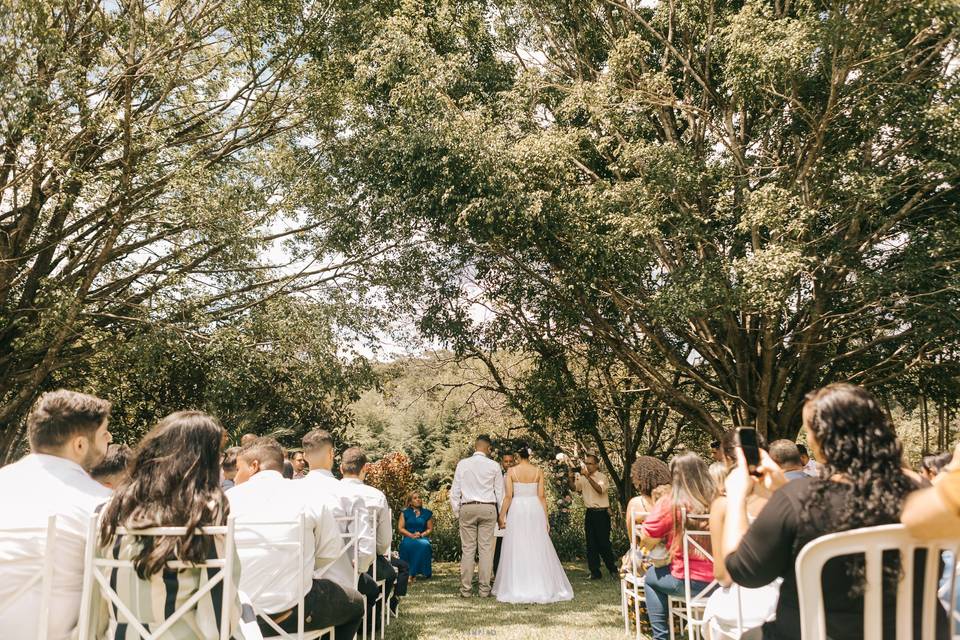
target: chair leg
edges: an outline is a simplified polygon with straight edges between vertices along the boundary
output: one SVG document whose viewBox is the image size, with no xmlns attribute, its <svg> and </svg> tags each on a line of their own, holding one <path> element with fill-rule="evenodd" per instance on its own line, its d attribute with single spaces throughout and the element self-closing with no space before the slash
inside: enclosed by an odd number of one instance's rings
<svg viewBox="0 0 960 640">
<path fill-rule="evenodd" d="M 635 630 L 635 640 L 641 640 L 640 613 L 640 609 L 639 605 L 640 601 L 640 595 L 635 585 L 634 596 L 634 608 Z"/>
<path fill-rule="evenodd" d="M 627 601 L 628 601 L 627 592 L 627 584 L 625 580 L 621 580 L 621 606 L 624 623 L 624 627 L 625 635 L 629 635 L 630 631 L 629 626 L 629 619 Z"/>
</svg>

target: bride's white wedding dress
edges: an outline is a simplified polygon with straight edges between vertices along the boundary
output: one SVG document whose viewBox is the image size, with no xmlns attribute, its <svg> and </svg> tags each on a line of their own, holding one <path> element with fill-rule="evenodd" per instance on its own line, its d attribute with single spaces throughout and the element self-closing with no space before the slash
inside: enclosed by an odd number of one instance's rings
<svg viewBox="0 0 960 640">
<path fill-rule="evenodd" d="M 527 483 L 513 482 L 513 495 L 506 518 L 506 527 L 501 549 L 500 561 L 492 591 L 498 601 L 509 603 L 549 603 L 574 599 L 572 587 L 560 562 L 548 533 L 546 516 L 538 497 L 538 483 Z"/>
</svg>

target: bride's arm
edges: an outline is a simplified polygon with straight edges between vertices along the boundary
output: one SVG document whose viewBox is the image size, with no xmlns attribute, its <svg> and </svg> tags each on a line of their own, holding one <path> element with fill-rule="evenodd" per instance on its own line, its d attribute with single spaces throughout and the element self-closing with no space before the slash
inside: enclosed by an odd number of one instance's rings
<svg viewBox="0 0 960 640">
<path fill-rule="evenodd" d="M 509 508 L 512 501 L 513 493 L 513 483 L 511 475 L 509 473 L 506 475 L 505 486 L 505 496 L 499 514 L 499 527 L 503 529 L 506 528 L 506 519 Z"/>
<path fill-rule="evenodd" d="M 549 517 L 545 493 L 543 475 L 542 469 L 540 470 L 538 478 L 538 498 L 544 510 L 548 531 L 550 530 Z"/>
</svg>

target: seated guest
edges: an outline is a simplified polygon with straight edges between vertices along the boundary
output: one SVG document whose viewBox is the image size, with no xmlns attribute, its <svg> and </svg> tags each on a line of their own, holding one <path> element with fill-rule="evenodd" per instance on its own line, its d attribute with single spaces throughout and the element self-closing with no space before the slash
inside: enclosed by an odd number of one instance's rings
<svg viewBox="0 0 960 640">
<path fill-rule="evenodd" d="M 812 477 L 818 477 L 819 475 L 820 464 L 810 456 L 806 446 L 798 443 L 797 447 L 800 454 L 802 467 L 804 473 Z"/>
<path fill-rule="evenodd" d="M 221 488 L 225 491 L 231 488 L 235 485 L 234 479 L 237 472 L 237 456 L 242 447 L 230 447 L 224 451 L 221 466 L 223 479 L 221 483 Z"/>
<path fill-rule="evenodd" d="M 223 558 L 224 542 L 221 536 L 198 535 L 200 527 L 225 525 L 229 511 L 227 500 L 219 484 L 219 466 L 222 429 L 214 418 L 199 411 L 180 411 L 165 417 L 145 437 L 134 456 L 127 481 L 120 485 L 101 513 L 98 541 L 101 555 L 133 562 L 133 568 L 110 569 L 109 578 L 120 599 L 137 621 L 145 625 L 157 625 L 194 596 L 208 579 L 212 570 L 204 568 L 169 570 L 167 562 L 202 563 L 210 558 Z M 204 594 L 196 605 L 168 629 L 163 638 L 219 639 L 221 602 L 216 589 Z M 102 594 L 99 588 L 94 590 L 90 633 L 99 640 L 130 639 L 138 637 L 125 618 Z M 117 533 L 118 528 L 138 529 L 187 526 L 188 535 L 151 538 L 148 545 L 139 536 Z M 236 598 L 232 606 L 231 632 L 236 639 L 242 637 L 239 631 L 240 601 Z M 240 565 L 237 561 L 233 579 L 240 579 Z"/>
<path fill-rule="evenodd" d="M 714 483 L 718 495 L 723 495 L 727 469 L 726 464 L 722 462 L 715 462 L 709 465 L 708 470 L 710 476 Z"/>
<path fill-rule="evenodd" d="M 351 640 L 358 630 L 364 614 L 361 594 L 352 588 L 345 588 L 328 579 L 313 579 L 314 570 L 332 563 L 342 554 L 343 542 L 331 508 L 325 504 L 307 500 L 302 490 L 281 475 L 284 458 L 280 445 L 272 438 L 259 438 L 242 449 L 237 458 L 236 486 L 228 493 L 231 511 L 236 518 L 236 542 L 242 570 L 240 588 L 258 608 L 288 633 L 297 633 L 299 598 L 304 597 L 304 630 L 310 631 L 334 626 L 337 640 Z M 296 542 L 300 535 L 299 527 L 255 524 L 264 521 L 295 521 L 303 513 L 305 518 L 303 557 L 270 546 L 270 542 Z M 279 635 L 267 622 L 260 617 L 257 621 L 265 637 Z M 303 583 L 298 580 L 301 564 L 303 568 Z M 244 522 L 254 523 L 244 527 Z"/>
<path fill-rule="evenodd" d="M 337 518 L 343 519 L 340 527 L 342 535 L 352 533 L 350 517 L 359 514 L 358 567 L 353 567 L 353 553 L 342 554 L 334 563 L 315 573 L 315 577 L 326 577 L 342 586 L 356 589 L 371 602 L 375 602 L 380 592 L 375 581 L 364 572 L 372 565 L 376 552 L 376 536 L 369 529 L 370 524 L 364 501 L 356 492 L 347 491 L 344 484 L 333 476 L 334 448 L 332 435 L 325 430 L 313 429 L 302 438 L 304 456 L 312 471 L 299 483 L 310 500 L 327 504 Z M 359 577 L 354 577 L 355 570 Z"/>
<path fill-rule="evenodd" d="M 672 494 L 661 499 L 644 521 L 641 528 L 641 545 L 652 550 L 663 540 L 670 552 L 671 562 L 663 567 L 652 566 L 646 573 L 644 583 L 647 610 L 654 640 L 666 640 L 669 634 L 669 626 L 667 605 L 669 596 L 684 596 L 685 563 L 683 549 L 683 536 L 687 529 L 705 530 L 707 523 L 689 516 L 706 515 L 715 496 L 716 490 L 705 463 L 697 454 L 691 452 L 676 456 L 670 463 Z M 687 559 L 691 588 L 694 593 L 701 593 L 714 578 L 712 561 L 691 549 Z M 686 521 L 681 517 L 683 508 L 687 515 Z M 708 544 L 703 535 L 697 540 Z"/>
<path fill-rule="evenodd" d="M 771 458 L 780 467 L 788 481 L 803 479 L 809 476 L 804 471 L 800 451 L 796 443 L 791 440 L 785 439 L 773 441 L 769 448 L 769 454 Z M 730 461 L 735 464 L 735 460 Z"/>
<path fill-rule="evenodd" d="M 110 444 L 103 460 L 90 471 L 91 477 L 109 489 L 114 489 L 127 477 L 129 464 L 132 459 L 133 451 L 127 444 Z"/>
<path fill-rule="evenodd" d="M 102 460 L 111 437 L 108 427 L 111 404 L 96 397 L 65 390 L 44 393 L 36 402 L 27 417 L 27 432 L 31 453 L 18 461 L 0 469 L 0 528 L 47 528 L 49 515 L 56 515 L 55 565 L 47 635 L 50 640 L 65 640 L 70 637 L 78 620 L 82 585 L 86 534 L 93 511 L 111 494 L 108 489 L 91 478 L 88 472 Z M 40 581 L 13 598 L 32 578 L 42 574 L 45 534 L 40 530 L 36 534 L 0 537 L 0 602 L 7 604 L 0 611 L 0 637 L 32 640 L 37 637 L 42 588 Z"/>
<path fill-rule="evenodd" d="M 949 452 L 944 452 L 938 454 L 928 455 L 923 457 L 921 463 L 920 475 L 929 482 L 933 482 L 947 464 L 951 461 L 953 454 Z"/>
<path fill-rule="evenodd" d="M 401 512 L 398 522 L 398 530 L 402 537 L 398 550 L 401 559 L 408 563 L 411 577 L 422 576 L 426 578 L 432 577 L 432 546 L 429 539 L 433 526 L 433 513 L 424 507 L 418 492 L 411 492 L 406 499 L 406 508 Z"/>
<path fill-rule="evenodd" d="M 626 510 L 626 530 L 630 532 L 638 514 L 649 514 L 653 509 L 659 498 L 670 492 L 670 473 L 668 465 L 661 460 L 651 456 L 638 456 L 631 468 L 631 479 L 637 495 L 628 502 Z M 669 554 L 665 546 L 661 543 L 651 550 L 638 549 L 637 557 L 633 559 L 638 567 L 649 561 L 661 566 L 669 563 Z M 658 490 L 660 495 L 654 495 Z M 629 552 L 626 557 L 629 561 Z"/>
<path fill-rule="evenodd" d="M 407 595 L 408 585 L 410 578 L 410 564 L 398 557 L 393 557 L 389 560 L 396 571 L 397 575 L 394 592 L 390 602 L 391 609 L 395 615 L 397 611 L 398 599 Z"/>
<path fill-rule="evenodd" d="M 241 436 L 240 443 L 240 448 L 241 448 L 253 443 L 259 436 L 255 434 L 251 433 L 246 433 Z"/>
<path fill-rule="evenodd" d="M 293 478 L 296 479 L 302 479 L 306 474 L 306 463 L 302 451 L 289 451 L 287 456 L 293 468 L 294 473 Z"/>
<path fill-rule="evenodd" d="M 347 495 L 354 495 L 362 500 L 368 514 L 376 514 L 376 531 L 372 532 L 375 541 L 376 578 L 385 580 L 386 600 L 389 603 L 396 578 L 396 572 L 386 556 L 392 541 L 392 514 L 385 494 L 377 488 L 364 484 L 366 472 L 367 458 L 365 452 L 361 448 L 353 447 L 344 451 L 341 458 L 341 489 Z M 375 622 L 379 619 L 373 609 L 376 597 L 371 600 L 368 596 L 368 614 L 374 616 L 370 619 Z M 363 570 L 372 576 L 372 566 Z M 371 517 L 368 522 L 374 522 Z"/>
<path fill-rule="evenodd" d="M 294 477 L 294 468 L 292 463 L 288 460 L 284 459 L 282 463 L 281 475 L 284 479 L 288 479 L 292 480 Z"/>
<path fill-rule="evenodd" d="M 917 486 L 900 468 L 901 448 L 885 411 L 873 396 L 861 388 L 846 384 L 833 384 L 808 395 L 801 414 L 810 447 L 823 465 L 821 476 L 788 482 L 775 462 L 762 450 L 757 480 L 749 474 L 742 451 L 738 451 L 738 463 L 727 479 L 727 509 L 722 540 L 726 571 L 736 583 L 749 587 L 758 587 L 783 578 L 775 619 L 763 625 L 764 638 L 800 639 L 800 619 L 795 566 L 798 552 L 809 542 L 829 533 L 898 522 L 905 497 Z M 836 558 L 826 563 L 822 577 L 827 635 L 834 640 L 861 640 L 863 636 L 863 595 L 865 587 L 861 560 Z M 894 586 L 900 578 L 900 568 L 890 563 L 884 569 L 883 585 L 870 585 L 882 589 L 884 603 L 883 638 L 894 638 L 897 609 Z M 748 519 L 747 498 L 759 486 L 776 490 L 752 524 Z M 914 608 L 918 613 L 922 604 L 925 552 L 915 556 Z M 938 637 L 947 637 L 946 613 L 940 610 L 937 617 Z M 914 614 L 914 637 L 919 637 L 921 616 Z"/>
<path fill-rule="evenodd" d="M 754 630 L 754 635 L 759 636 L 759 628 L 767 621 L 773 619 L 779 597 L 780 579 L 757 589 L 750 589 L 733 584 L 724 566 L 723 546 L 721 540 L 726 513 L 727 498 L 724 491 L 713 500 L 710 513 L 711 548 L 713 552 L 714 576 L 721 586 L 709 595 L 703 616 L 704 624 L 708 630 L 710 640 L 731 640 L 750 637 L 749 633 L 741 636 L 741 631 Z M 723 476 L 725 482 L 727 472 L 736 465 L 736 429 L 728 429 L 720 439 L 724 471 Z M 771 494 L 761 486 L 749 496 L 747 503 L 748 516 L 752 522 L 767 503 Z M 777 442 L 771 444 L 771 456 Z M 794 445 L 789 440 L 779 441 Z"/>
</svg>

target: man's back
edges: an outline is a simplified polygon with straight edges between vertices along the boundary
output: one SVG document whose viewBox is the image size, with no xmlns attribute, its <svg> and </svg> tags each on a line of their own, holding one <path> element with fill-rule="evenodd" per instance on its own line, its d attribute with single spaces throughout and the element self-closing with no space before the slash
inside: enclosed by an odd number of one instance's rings
<svg viewBox="0 0 960 640">
<path fill-rule="evenodd" d="M 0 469 L 0 529 L 34 527 L 46 528 L 49 516 L 57 515 L 54 573 L 48 636 L 50 640 L 67 639 L 77 622 L 82 585 L 84 545 L 90 518 L 98 506 L 110 496 L 110 491 L 95 481 L 77 464 L 64 458 L 40 454 L 31 454 L 17 462 Z M 0 535 L 0 602 L 7 604 L 0 612 L 0 626 L 4 637 L 32 639 L 36 636 L 40 603 L 41 587 L 39 583 L 12 602 L 7 601 L 24 584 L 42 572 L 45 539 L 42 533 L 26 535 Z"/>
<path fill-rule="evenodd" d="M 331 475 L 317 470 L 306 475 L 298 484 L 312 504 L 327 504 L 336 518 L 348 518 L 359 512 L 360 528 L 360 542 L 358 552 L 361 570 L 365 570 L 373 561 L 375 545 L 366 531 L 367 519 L 363 499 L 344 491 L 340 481 Z M 337 558 L 329 568 L 318 568 L 316 577 L 322 576 L 332 580 L 344 587 L 356 588 L 356 581 L 353 577 L 352 549 Z M 347 523 L 340 522 L 339 529 L 343 534 L 350 533 L 351 529 Z"/>
<path fill-rule="evenodd" d="M 451 502 L 455 512 L 459 510 L 460 505 L 470 502 L 495 503 L 499 506 L 503 495 L 503 476 L 499 465 L 482 454 L 478 452 L 467 458 L 461 460 L 457 465 L 451 490 Z"/>
<path fill-rule="evenodd" d="M 382 555 L 386 553 L 392 541 L 392 516 L 388 501 L 384 493 L 377 488 L 364 484 L 361 480 L 354 478 L 345 478 L 341 481 L 342 489 L 348 495 L 354 495 L 362 501 L 368 513 L 376 513 L 377 520 L 376 545 L 376 553 Z"/>
<path fill-rule="evenodd" d="M 314 566 L 317 559 L 331 559 L 339 554 L 342 544 L 332 512 L 321 504 L 312 503 L 292 480 L 284 479 L 277 471 L 261 471 L 245 482 L 237 485 L 227 492 L 232 514 L 236 517 L 236 543 L 241 562 L 241 588 L 256 604 L 269 613 L 276 613 L 291 608 L 299 597 L 311 589 Z M 293 546 L 275 547 L 275 543 L 295 543 L 300 538 L 297 526 L 255 524 L 265 522 L 290 522 L 298 520 L 302 512 L 305 522 L 303 558 L 297 559 Z M 298 588 L 299 561 L 304 565 L 304 583 Z"/>
</svg>

